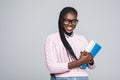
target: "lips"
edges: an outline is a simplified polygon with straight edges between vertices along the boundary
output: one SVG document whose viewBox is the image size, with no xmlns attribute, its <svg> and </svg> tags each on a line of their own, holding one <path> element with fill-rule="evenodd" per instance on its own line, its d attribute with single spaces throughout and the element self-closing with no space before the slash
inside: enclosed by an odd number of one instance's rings
<svg viewBox="0 0 120 80">
<path fill-rule="evenodd" d="M 65 28 L 67 29 L 65 30 L 71 31 L 75 28 L 69 26 Z"/>
</svg>

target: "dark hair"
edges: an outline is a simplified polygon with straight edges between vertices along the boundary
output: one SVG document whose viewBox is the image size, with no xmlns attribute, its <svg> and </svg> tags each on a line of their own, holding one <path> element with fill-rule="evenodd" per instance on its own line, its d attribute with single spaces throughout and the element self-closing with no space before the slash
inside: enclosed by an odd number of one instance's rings
<svg viewBox="0 0 120 80">
<path fill-rule="evenodd" d="M 59 31 L 61 40 L 66 49 L 66 50 L 68 53 L 69 54 L 73 57 L 71 58 L 73 58 L 77 60 L 77 57 L 76 57 L 72 48 L 66 39 L 64 33 L 62 26 L 62 22 L 65 15 L 66 14 L 71 12 L 72 13 L 73 13 L 77 16 L 78 13 L 77 12 L 73 7 L 65 7 L 65 9 L 64 7 L 60 13 L 58 23 Z"/>
</svg>

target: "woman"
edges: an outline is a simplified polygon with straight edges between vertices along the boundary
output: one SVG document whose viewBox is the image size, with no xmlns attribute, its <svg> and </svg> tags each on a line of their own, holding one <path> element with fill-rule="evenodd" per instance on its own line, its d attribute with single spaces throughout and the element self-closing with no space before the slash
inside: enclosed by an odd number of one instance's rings
<svg viewBox="0 0 120 80">
<path fill-rule="evenodd" d="M 80 66 L 83 64 L 88 64 L 88 68 L 92 69 L 93 67 L 94 69 L 94 61 L 90 53 L 86 52 L 85 51 L 86 46 L 87 48 L 88 43 L 86 39 L 82 35 L 78 35 L 73 32 L 78 22 L 77 16 L 78 14 L 76 10 L 72 7 L 64 7 L 60 13 L 58 23 L 59 32 L 49 35 L 46 40 L 45 47 L 45 53 L 46 61 L 48 69 L 52 75 L 53 73 L 54 75 L 54 77 L 50 79 L 63 80 L 88 80 L 88 75 L 85 69 L 81 69 Z"/>
</svg>

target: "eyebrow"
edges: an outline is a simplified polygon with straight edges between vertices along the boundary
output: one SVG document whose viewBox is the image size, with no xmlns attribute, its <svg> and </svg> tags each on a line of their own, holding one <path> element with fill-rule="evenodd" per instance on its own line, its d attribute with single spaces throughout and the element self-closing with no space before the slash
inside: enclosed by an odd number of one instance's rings
<svg viewBox="0 0 120 80">
<path fill-rule="evenodd" d="M 72 19 L 62 18 L 65 20 L 78 20 L 76 19 Z"/>
</svg>

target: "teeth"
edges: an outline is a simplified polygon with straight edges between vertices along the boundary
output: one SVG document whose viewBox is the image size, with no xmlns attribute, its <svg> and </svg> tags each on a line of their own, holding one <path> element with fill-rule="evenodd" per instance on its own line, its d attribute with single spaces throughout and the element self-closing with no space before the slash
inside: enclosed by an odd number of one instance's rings
<svg viewBox="0 0 120 80">
<path fill-rule="evenodd" d="M 72 27 L 67 27 L 68 30 L 72 30 Z"/>
</svg>

